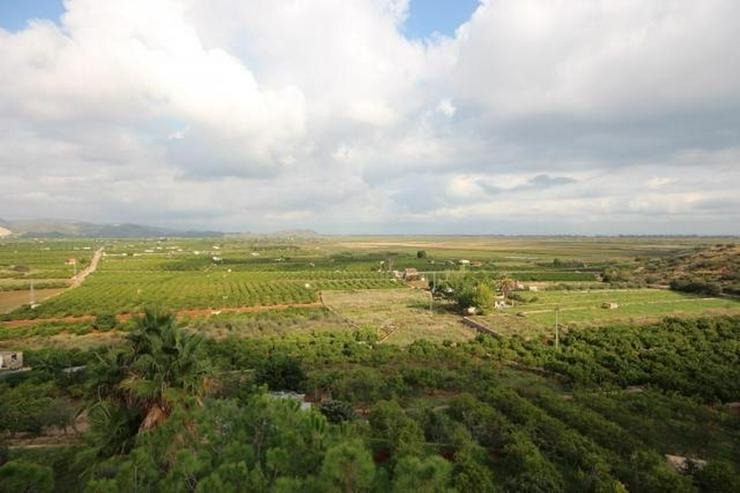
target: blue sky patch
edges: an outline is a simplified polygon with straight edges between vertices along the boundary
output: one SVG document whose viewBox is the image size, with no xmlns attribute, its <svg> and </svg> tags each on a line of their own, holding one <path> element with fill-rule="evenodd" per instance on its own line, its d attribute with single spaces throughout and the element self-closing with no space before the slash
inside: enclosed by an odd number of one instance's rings
<svg viewBox="0 0 740 493">
<path fill-rule="evenodd" d="M 454 35 L 456 29 L 462 24 L 468 21 L 480 3 L 479 0 L 411 0 L 409 10 L 409 16 L 404 25 L 403 29 L 407 37 L 414 39 L 422 39 L 427 38 L 435 32 L 450 36 Z"/>
<path fill-rule="evenodd" d="M 457 28 L 469 19 L 479 4 L 479 0 L 411 0 L 409 16 L 403 27 L 404 32 L 410 39 L 424 39 L 436 32 L 447 35 L 452 36 Z M 18 31 L 26 27 L 29 21 L 33 19 L 48 19 L 56 22 L 64 11 L 63 0 L 0 0 L 0 27 L 13 32 Z"/>
<path fill-rule="evenodd" d="M 56 22 L 64 11 L 63 0 L 0 0 L 0 28 L 14 32 L 24 29 L 30 20 L 35 19 L 48 19 Z"/>
</svg>

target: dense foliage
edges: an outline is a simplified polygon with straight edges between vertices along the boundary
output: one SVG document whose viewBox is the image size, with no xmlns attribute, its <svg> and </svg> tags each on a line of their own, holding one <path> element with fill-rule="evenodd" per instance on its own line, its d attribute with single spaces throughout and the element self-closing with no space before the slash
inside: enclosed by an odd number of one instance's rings
<svg viewBox="0 0 740 493">
<path fill-rule="evenodd" d="M 176 326 L 168 315 L 150 313 L 138 320 L 121 348 L 71 355 L 88 361 L 87 373 L 71 381 L 52 364 L 40 365 L 19 380 L 7 382 L 3 393 L 14 392 L 28 402 L 50 396 L 64 403 L 83 396 L 90 424 L 82 445 L 70 451 L 77 459 L 45 461 L 44 456 L 18 456 L 14 448 L 0 475 L 35 478 L 44 492 L 49 470 L 28 466 L 53 464 L 56 491 L 521 491 L 734 491 L 740 460 L 740 422 L 721 403 L 740 400 L 740 317 L 719 317 L 694 320 L 669 319 L 649 327 L 618 326 L 563 334 L 559 350 L 547 341 L 482 337 L 465 344 L 434 344 L 420 340 L 407 348 L 379 344 L 369 332 L 320 333 L 257 339 L 203 340 Z M 680 473 L 668 467 L 663 454 L 667 453 L 710 461 L 707 467 Z M 35 432 L 55 425 L 52 421 L 14 430 L 15 420 L 1 422 L 5 433 Z M 267 392 L 288 390 L 305 393 L 313 408 L 303 409 L 299 394 Z M 48 352 L 30 355 L 31 361 L 56 360 Z"/>
</svg>

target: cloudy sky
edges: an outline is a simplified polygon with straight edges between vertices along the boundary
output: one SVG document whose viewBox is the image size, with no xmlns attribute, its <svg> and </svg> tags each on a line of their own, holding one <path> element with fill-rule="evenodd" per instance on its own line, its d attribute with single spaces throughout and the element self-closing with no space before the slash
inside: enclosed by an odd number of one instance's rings
<svg viewBox="0 0 740 493">
<path fill-rule="evenodd" d="M 328 233 L 740 233 L 740 3 L 736 0 L 110 0 L 3 0 L 0 5 L 0 219 L 69 218 L 100 222 L 135 222 L 162 226 L 246 231 L 309 228 Z"/>
</svg>

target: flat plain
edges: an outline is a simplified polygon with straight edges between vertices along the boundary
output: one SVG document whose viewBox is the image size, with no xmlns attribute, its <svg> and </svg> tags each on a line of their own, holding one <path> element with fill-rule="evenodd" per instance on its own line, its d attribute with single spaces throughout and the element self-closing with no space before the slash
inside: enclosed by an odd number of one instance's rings
<svg viewBox="0 0 740 493">
<path fill-rule="evenodd" d="M 421 338 L 436 341 L 465 341 L 477 334 L 461 323 L 462 315 L 450 304 L 436 299 L 430 311 L 430 295 L 425 282 L 474 275 L 496 282 L 507 277 L 522 285 L 512 306 L 476 315 L 476 320 L 501 333 L 535 337 L 552 337 L 556 309 L 563 330 L 615 322 L 648 323 L 666 316 L 691 316 L 740 313 L 740 304 L 736 298 L 694 295 L 627 283 L 604 283 L 603 275 L 608 269 L 637 270 L 645 259 L 664 259 L 729 241 L 725 238 L 671 237 L 502 237 L 482 236 L 352 237 L 283 237 L 229 236 L 213 238 L 103 239 L 4 239 L 0 244 L 0 306 L 7 328 L 47 323 L 87 323 L 99 314 L 113 314 L 124 320 L 150 306 L 171 310 L 188 319 L 212 318 L 215 327 L 208 330 L 213 334 L 239 333 L 256 337 L 273 332 L 256 329 L 254 310 L 272 312 L 273 321 L 288 317 L 279 332 L 284 334 L 301 330 L 285 309 L 327 306 L 334 318 L 319 317 L 307 326 L 314 328 L 322 324 L 350 331 L 359 327 L 375 331 L 384 343 L 406 345 Z M 77 287 L 70 287 L 74 273 L 87 267 L 96 249 L 103 248 L 103 256 L 96 271 Z M 406 282 L 404 271 L 415 268 L 414 282 Z M 226 319 L 242 320 L 226 329 Z M 614 309 L 603 309 L 603 303 L 615 303 Z M 29 306 L 32 295 L 37 305 Z"/>
</svg>

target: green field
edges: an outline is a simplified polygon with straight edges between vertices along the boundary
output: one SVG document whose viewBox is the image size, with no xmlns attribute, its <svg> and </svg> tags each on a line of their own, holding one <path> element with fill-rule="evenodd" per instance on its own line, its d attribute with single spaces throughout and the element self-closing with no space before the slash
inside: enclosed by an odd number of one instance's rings
<svg viewBox="0 0 740 493">
<path fill-rule="evenodd" d="M 5 279 L 19 280 L 24 279 L 54 280 L 67 279 L 74 275 L 74 266 L 64 264 L 69 259 L 74 257 L 77 261 L 77 267 L 79 271 L 89 263 L 93 253 L 98 247 L 97 240 L 88 239 L 80 240 L 6 240 L 0 241 L 0 280 Z M 4 286 L 6 290 L 15 284 L 9 283 Z M 22 290 L 26 288 L 21 285 Z M 0 290 L 4 287 L 0 285 Z"/>
<path fill-rule="evenodd" d="M 430 297 L 428 292 L 415 289 L 388 289 L 383 290 L 333 291 L 323 293 L 323 299 L 326 305 L 357 327 L 367 328 L 375 331 L 382 342 L 388 344 L 408 345 L 416 340 L 423 339 L 438 342 L 449 341 L 458 342 L 473 338 L 475 333 L 463 325 L 458 315 L 442 310 L 430 311 Z"/>
<path fill-rule="evenodd" d="M 657 320 L 667 316 L 694 316 L 711 313 L 720 314 L 740 313 L 740 300 L 733 298 L 713 298 L 655 289 L 626 289 L 614 290 L 601 290 L 579 291 L 575 290 L 526 292 L 521 295 L 526 300 L 533 300 L 500 310 L 494 310 L 486 314 L 473 317 L 477 320 L 504 334 L 540 335 L 547 334 L 551 336 L 556 317 L 556 310 L 559 309 L 558 318 L 562 328 L 570 329 L 591 325 L 599 325 L 621 321 L 635 323 L 643 323 Z M 603 308 L 603 303 L 616 303 L 617 307 L 613 309 Z"/>
<path fill-rule="evenodd" d="M 267 305 L 300 304 L 317 302 L 319 290 L 385 288 L 398 286 L 387 276 L 376 275 L 327 277 L 308 272 L 305 276 L 279 274 L 235 272 L 231 273 L 217 272 L 194 273 L 190 272 L 124 273 L 99 272 L 95 274 L 81 286 L 43 303 L 35 309 L 23 308 L 12 313 L 13 318 L 76 316 L 103 312 L 124 313 L 139 311 L 145 306 L 157 306 L 174 310 L 215 308 L 228 308 Z"/>
<path fill-rule="evenodd" d="M 9 319 L 49 318 L 102 313 L 132 313 L 152 305 L 174 310 L 231 308 L 316 303 L 321 292 L 400 288 L 405 285 L 389 271 L 414 268 L 429 278 L 474 275 L 497 280 L 505 276 L 546 288 L 554 283 L 578 287 L 600 287 L 600 273 L 611 266 L 630 267 L 642 256 L 662 257 L 707 243 L 713 239 L 618 238 L 460 237 L 322 237 L 305 239 L 246 237 L 109 240 L 13 240 L 0 243 L 0 268 L 8 278 L 0 279 L 0 290 L 27 290 L 32 277 L 39 287 L 61 287 L 73 269 L 63 263 L 67 257 L 77 257 L 81 268 L 88 262 L 92 249 L 102 246 L 106 251 L 97 271 L 79 287 L 71 289 L 33 309 L 21 307 L 5 317 Z M 734 310 L 734 302 L 722 300 L 699 300 L 673 293 L 656 291 L 582 294 L 575 291 L 540 291 L 539 300 L 511 309 L 526 313 L 526 324 L 519 319 L 506 324 L 533 328 L 552 324 L 554 303 L 561 303 L 561 317 L 570 323 L 650 317 L 674 313 L 699 313 L 709 310 Z M 405 316 L 405 325 L 437 325 L 437 320 Z M 597 307 L 603 301 L 616 301 L 621 308 L 608 312 Z M 378 303 L 372 302 L 367 310 L 378 312 Z M 417 335 L 437 333 L 414 328 Z M 406 343 L 418 336 L 398 339 Z"/>
</svg>

